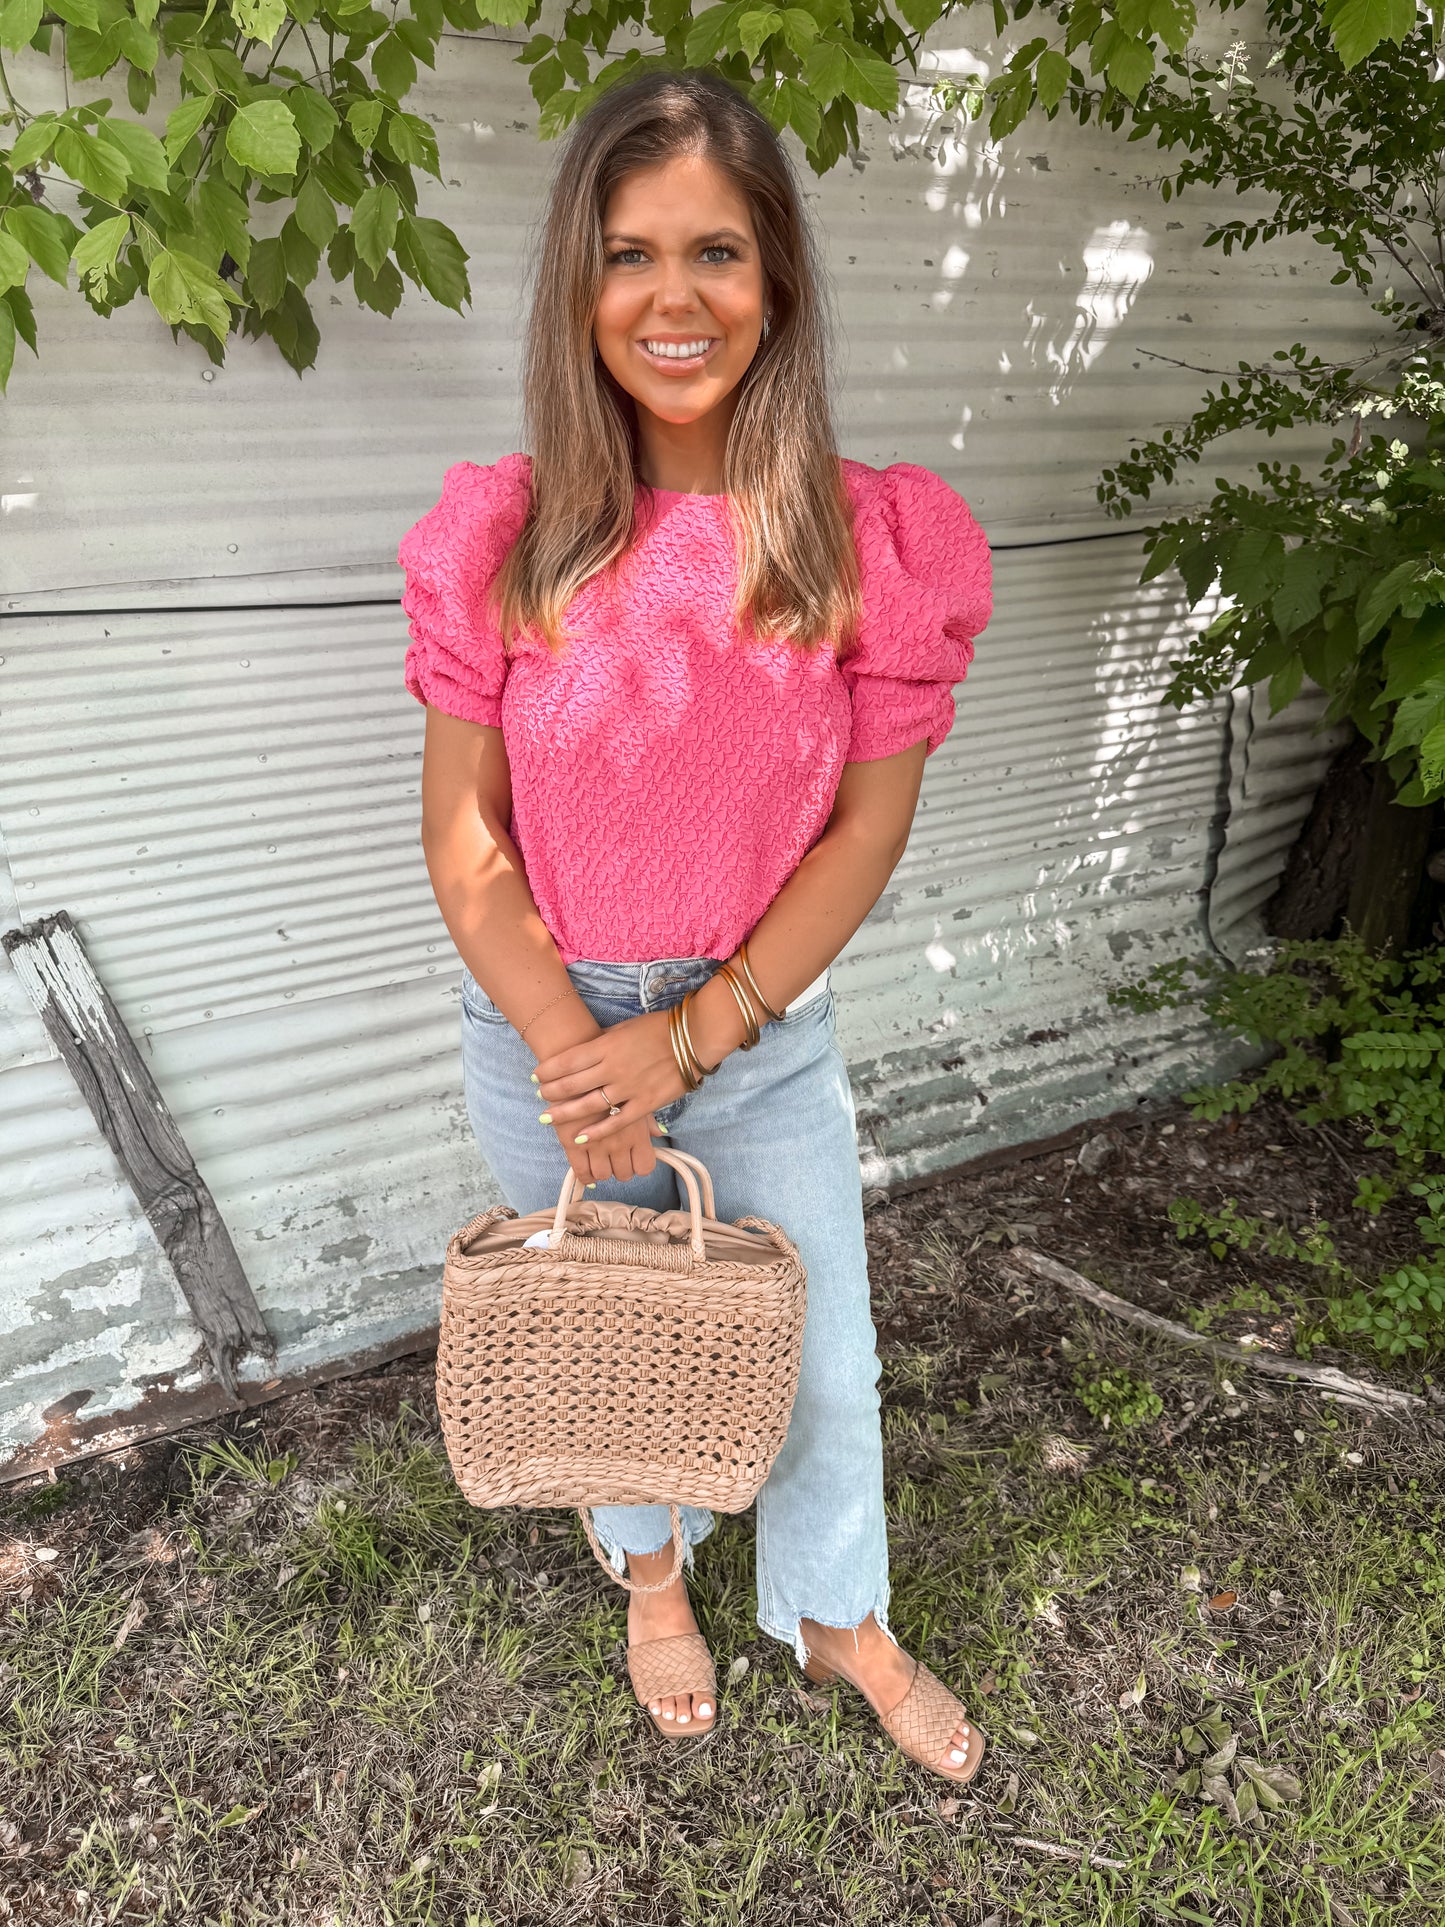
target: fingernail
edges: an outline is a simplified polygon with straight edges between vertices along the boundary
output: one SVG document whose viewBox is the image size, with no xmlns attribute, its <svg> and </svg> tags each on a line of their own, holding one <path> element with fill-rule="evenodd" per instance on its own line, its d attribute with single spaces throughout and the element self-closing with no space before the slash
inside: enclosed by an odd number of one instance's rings
<svg viewBox="0 0 1445 1927">
<path fill-rule="evenodd" d="M 659 1121 L 657 1129 L 663 1134 L 670 1135 L 669 1127 L 666 1124 Z"/>
<path fill-rule="evenodd" d="M 549 1111 L 545 1111 L 539 1115 L 538 1121 L 547 1124 L 552 1122 L 552 1115 Z"/>
<path fill-rule="evenodd" d="M 596 1188 L 596 1181 L 590 1181 L 585 1184 L 584 1188 L 587 1189 Z"/>
<path fill-rule="evenodd" d="M 588 1136 L 585 1132 L 577 1135 L 574 1139 L 574 1143 L 579 1144 L 585 1144 L 588 1140 Z"/>
<path fill-rule="evenodd" d="M 529 1073 L 530 1079 L 535 1083 L 540 1083 L 536 1073 L 533 1072 Z"/>
</svg>

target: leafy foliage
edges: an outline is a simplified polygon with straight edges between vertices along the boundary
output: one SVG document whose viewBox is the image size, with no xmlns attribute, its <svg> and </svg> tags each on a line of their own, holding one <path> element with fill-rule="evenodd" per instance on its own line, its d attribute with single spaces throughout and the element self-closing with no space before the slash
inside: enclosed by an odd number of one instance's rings
<svg viewBox="0 0 1445 1927">
<path fill-rule="evenodd" d="M 1409 13 L 1399 50 L 1346 59 L 1336 43 L 1344 11 L 1307 0 L 1268 0 L 1266 15 L 1274 51 L 1256 86 L 1240 46 L 1212 66 L 1170 59 L 1173 87 L 1156 86 L 1134 106 L 1130 139 L 1149 138 L 1180 162 L 1161 185 L 1166 201 L 1196 182 L 1268 198 L 1269 211 L 1217 224 L 1207 239 L 1226 253 L 1258 247 L 1283 234 L 1308 233 L 1338 261 L 1331 280 L 1356 286 L 1390 326 L 1385 338 L 1357 363 L 1331 363 L 1297 343 L 1218 382 L 1187 425 L 1136 446 L 1100 479 L 1099 498 L 1117 516 L 1239 428 L 1275 433 L 1302 424 L 1351 424 L 1314 475 L 1293 464 L 1259 462 L 1255 487 L 1217 480 L 1208 506 L 1147 531 L 1145 581 L 1177 567 L 1193 606 L 1218 591 L 1225 605 L 1177 662 L 1167 697 L 1178 706 L 1236 685 L 1267 681 L 1272 712 L 1294 699 L 1308 676 L 1330 695 L 1328 721 L 1351 720 L 1386 765 L 1402 804 L 1421 805 L 1445 794 L 1445 207 L 1440 189 L 1445 148 L 1445 84 L 1437 77 L 1441 13 Z M 1371 417 L 1399 423 L 1390 434 L 1365 431 Z"/>
<path fill-rule="evenodd" d="M 34 113 L 18 98 L 0 55 L 9 144 L 0 154 L 0 388 L 10 373 L 17 337 L 36 350 L 35 316 L 25 283 L 32 268 L 65 287 L 73 266 L 81 295 L 103 317 L 143 293 L 166 321 L 221 360 L 230 332 L 269 337 L 299 374 L 317 358 L 318 330 L 307 294 L 324 257 L 332 279 L 349 282 L 361 304 L 390 315 L 401 301 L 405 279 L 456 310 L 470 298 L 465 252 L 449 227 L 418 213 L 417 174 L 438 176 L 436 137 L 429 121 L 402 106 L 421 65 L 433 66 L 442 28 L 518 23 L 523 0 L 413 0 L 405 17 L 353 0 L 229 0 L 161 9 L 158 0 L 5 1 L 0 7 L 0 50 L 26 47 L 49 54 L 78 93 L 115 74 L 136 117 L 150 111 L 164 78 L 180 90 L 161 134 L 118 111 L 109 94 Z"/>
<path fill-rule="evenodd" d="M 1365 1146 L 1389 1152 L 1391 1171 L 1360 1175 L 1354 1207 L 1373 1216 L 1402 1193 L 1419 1201 L 1416 1223 L 1423 1247 L 1413 1261 L 1370 1281 L 1340 1260 L 1327 1222 L 1296 1229 L 1241 1215 L 1231 1202 L 1213 1214 L 1192 1200 L 1180 1200 L 1170 1210 L 1181 1237 L 1204 1236 L 1215 1256 L 1252 1251 L 1317 1268 L 1326 1277 L 1331 1325 L 1338 1334 L 1391 1356 L 1445 1351 L 1445 951 L 1438 947 L 1397 958 L 1373 955 L 1353 937 L 1335 941 L 1282 942 L 1268 973 L 1239 972 L 1215 960 L 1185 960 L 1157 966 L 1134 984 L 1111 992 L 1111 1000 L 1142 1013 L 1198 1003 L 1221 1028 L 1275 1052 L 1255 1074 L 1188 1094 L 1194 1114 L 1209 1119 L 1247 1112 L 1266 1095 L 1278 1095 L 1311 1127 L 1348 1119 L 1365 1127 Z"/>
<path fill-rule="evenodd" d="M 325 263 L 365 307 L 393 314 L 409 281 L 454 310 L 469 300 L 466 252 L 448 226 L 418 213 L 417 174 L 438 176 L 435 129 L 403 105 L 422 67 L 433 68 L 442 31 L 536 27 L 541 0 L 332 0 L 136 0 L 0 0 L 0 202 L 0 391 L 9 379 L 18 340 L 37 350 L 34 308 L 25 288 L 32 269 L 66 286 L 73 266 L 81 295 L 102 316 L 144 293 L 175 332 L 199 341 L 218 362 L 232 331 L 271 338 L 298 373 L 315 363 L 319 335 L 307 292 Z M 778 130 L 793 129 L 814 172 L 825 173 L 858 139 L 859 107 L 893 115 L 929 28 L 956 8 L 947 0 L 817 0 L 780 7 L 730 0 L 693 15 L 690 0 L 565 0 L 558 31 L 531 33 L 516 58 L 527 68 L 544 139 L 562 131 L 607 87 L 645 67 L 711 66 L 748 94 Z M 1058 29 L 1020 46 L 994 77 L 924 77 L 941 109 L 975 117 L 987 110 L 994 139 L 1016 128 L 1031 109 L 1118 118 L 1148 90 L 1159 60 L 1182 61 L 1196 23 L 1194 0 L 1047 0 Z M 1347 65 L 1407 31 L 1399 0 L 1329 0 L 1327 28 Z M 24 49 L 48 57 L 65 75 L 66 108 L 33 111 L 15 94 L 3 56 Z M 992 0 L 996 33 L 1033 11 L 1035 0 Z M 164 85 L 180 94 L 160 133 L 143 123 Z M 130 115 L 88 87 L 113 75 L 123 84 Z M 643 28 L 658 51 L 609 50 Z"/>
</svg>

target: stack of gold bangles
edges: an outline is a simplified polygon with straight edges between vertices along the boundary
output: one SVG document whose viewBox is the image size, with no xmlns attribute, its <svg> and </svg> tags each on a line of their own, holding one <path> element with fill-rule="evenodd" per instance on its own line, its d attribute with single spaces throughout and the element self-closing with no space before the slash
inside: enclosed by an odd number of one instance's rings
<svg viewBox="0 0 1445 1927">
<path fill-rule="evenodd" d="M 761 1034 L 761 1026 L 753 999 L 772 1020 L 781 1019 L 782 1013 L 774 1009 L 763 996 L 752 971 L 745 941 L 738 945 L 737 969 L 727 960 L 720 964 L 717 974 L 727 982 L 744 1018 L 746 1034 L 740 1047 L 745 1050 L 753 1048 Z M 692 1044 L 687 1017 L 688 1005 L 697 992 L 694 988 L 668 1011 L 671 1045 L 686 1091 L 696 1090 L 706 1076 L 713 1074 L 720 1066 L 703 1066 Z"/>
</svg>

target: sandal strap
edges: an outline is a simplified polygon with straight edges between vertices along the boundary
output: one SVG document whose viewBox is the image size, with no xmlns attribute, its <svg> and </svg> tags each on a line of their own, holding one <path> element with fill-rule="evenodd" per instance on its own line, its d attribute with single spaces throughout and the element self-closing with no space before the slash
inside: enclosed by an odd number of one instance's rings
<svg viewBox="0 0 1445 1927">
<path fill-rule="evenodd" d="M 879 1716 L 881 1725 L 903 1752 L 922 1765 L 936 1769 L 960 1720 L 972 1726 L 962 1702 L 922 1663 L 917 1661 L 912 1681 L 901 1701 L 887 1713 Z"/>
<path fill-rule="evenodd" d="M 639 1701 L 644 1704 L 654 1698 L 706 1693 L 716 1695 L 716 1676 L 710 1651 L 702 1634 L 695 1632 L 644 1642 L 629 1647 L 627 1655 L 628 1673 Z"/>
</svg>

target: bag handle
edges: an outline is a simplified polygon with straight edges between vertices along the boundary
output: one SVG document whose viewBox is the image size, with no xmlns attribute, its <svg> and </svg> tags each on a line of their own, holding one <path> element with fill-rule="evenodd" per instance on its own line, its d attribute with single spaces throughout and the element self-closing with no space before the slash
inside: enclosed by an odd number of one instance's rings
<svg viewBox="0 0 1445 1927">
<path fill-rule="evenodd" d="M 690 1217 L 690 1248 L 697 1263 L 706 1263 L 706 1248 L 702 1223 L 702 1210 L 698 1181 L 693 1169 L 693 1161 L 663 1147 L 656 1147 L 657 1156 L 673 1167 L 682 1177 L 687 1192 Z M 550 1236 L 554 1245 L 560 1242 L 565 1233 L 568 1209 L 584 1188 L 569 1163 L 561 1188 Z"/>
<path fill-rule="evenodd" d="M 646 1594 L 661 1591 L 672 1584 L 681 1570 L 684 1557 L 684 1547 L 679 1506 L 674 1503 L 669 1506 L 671 1542 L 674 1556 L 671 1570 L 665 1578 L 650 1584 L 644 1584 L 616 1571 L 606 1556 L 599 1542 L 587 1507 L 581 1505 L 577 1508 L 594 1555 L 610 1578 L 630 1592 Z"/>
<path fill-rule="evenodd" d="M 694 1154 L 682 1150 L 678 1147 L 670 1145 L 664 1148 L 675 1158 L 680 1158 L 692 1166 L 697 1173 L 702 1192 L 704 1214 L 714 1219 L 718 1218 L 712 1178 L 703 1161 Z M 654 1147 L 660 1150 L 664 1147 Z"/>
</svg>

